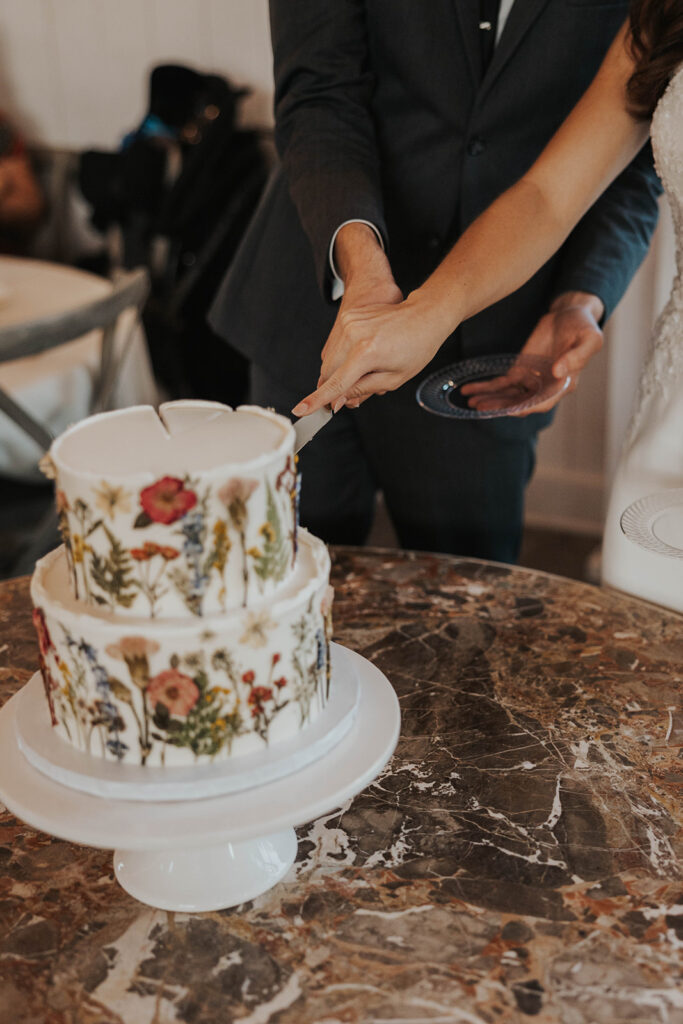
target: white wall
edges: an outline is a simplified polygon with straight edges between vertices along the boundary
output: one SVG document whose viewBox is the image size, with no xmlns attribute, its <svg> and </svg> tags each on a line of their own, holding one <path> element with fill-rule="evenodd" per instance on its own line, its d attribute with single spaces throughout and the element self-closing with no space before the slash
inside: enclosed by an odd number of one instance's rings
<svg viewBox="0 0 683 1024">
<path fill-rule="evenodd" d="M 236 84 L 250 86 L 254 93 L 243 103 L 243 121 L 249 125 L 270 126 L 272 85 L 267 0 L 0 0 L 0 108 L 14 116 L 32 141 L 51 146 L 79 149 L 92 146 L 111 147 L 139 120 L 146 106 L 146 86 L 149 69 L 158 62 L 178 61 L 226 74 Z M 598 532 L 601 527 L 606 491 L 631 403 L 642 356 L 653 321 L 671 281 L 673 243 L 667 210 L 657 240 L 645 265 L 609 327 L 607 348 L 583 373 L 578 391 L 564 399 L 553 426 L 541 436 L 536 476 L 529 491 L 527 518 L 535 524 Z"/>
<path fill-rule="evenodd" d="M 250 86 L 254 93 L 244 101 L 242 110 L 244 123 L 261 126 L 270 124 L 272 82 L 267 0 L 0 0 L 0 108 L 16 118 L 31 141 L 61 148 L 114 147 L 122 135 L 138 122 L 145 109 L 148 72 L 156 63 L 177 61 L 225 74 L 236 84 Z"/>
</svg>

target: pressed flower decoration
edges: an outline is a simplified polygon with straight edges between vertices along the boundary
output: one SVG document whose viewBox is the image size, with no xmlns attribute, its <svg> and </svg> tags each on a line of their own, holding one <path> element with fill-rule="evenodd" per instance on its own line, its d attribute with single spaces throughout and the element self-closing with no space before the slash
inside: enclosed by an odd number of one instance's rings
<svg viewBox="0 0 683 1024">
<path fill-rule="evenodd" d="M 202 487 L 200 480 L 167 473 L 141 489 L 136 496 L 120 485 L 103 479 L 92 489 L 89 500 L 68 497 L 55 479 L 58 520 L 76 598 L 113 610 L 145 608 L 148 615 L 178 614 L 178 600 L 195 616 L 247 604 L 251 593 L 262 594 L 285 579 L 293 563 L 296 533 L 291 502 L 297 482 L 294 460 L 289 456 L 279 474 L 273 474 L 274 488 L 266 474 L 261 479 L 237 476 Z M 150 540 L 141 540 L 148 531 L 152 534 Z M 140 542 L 134 539 L 138 530 L 142 536 Z"/>
<path fill-rule="evenodd" d="M 264 611 L 250 615 L 232 650 L 210 633 L 203 634 L 202 648 L 171 654 L 155 639 L 134 632 L 104 646 L 103 651 L 54 622 L 50 628 L 41 609 L 34 610 L 45 689 L 54 723 L 59 720 L 72 742 L 89 752 L 97 739 L 102 753 L 117 760 L 137 749 L 140 763 L 145 766 L 155 750 L 157 763 L 164 764 L 168 748 L 186 748 L 196 757 L 229 756 L 235 739 L 252 733 L 267 746 L 274 721 L 292 704 L 300 728 L 308 722 L 313 708 L 321 709 L 326 701 L 329 661 L 321 608 L 316 612 L 312 597 L 304 613 L 286 627 L 273 622 Z M 260 653 L 287 627 L 293 642 L 282 652 Z M 55 644 L 52 634 L 56 630 L 63 638 Z"/>
<path fill-rule="evenodd" d="M 118 514 L 130 514 L 132 506 L 132 494 L 120 486 L 112 486 L 103 481 L 98 488 L 94 490 L 96 507 L 108 517 L 112 519 Z"/>
<path fill-rule="evenodd" d="M 147 697 L 153 707 L 160 703 L 164 705 L 170 715 L 185 718 L 198 701 L 200 694 L 199 689 L 191 677 L 175 669 L 171 668 L 161 672 L 150 680 L 147 689 Z"/>
</svg>

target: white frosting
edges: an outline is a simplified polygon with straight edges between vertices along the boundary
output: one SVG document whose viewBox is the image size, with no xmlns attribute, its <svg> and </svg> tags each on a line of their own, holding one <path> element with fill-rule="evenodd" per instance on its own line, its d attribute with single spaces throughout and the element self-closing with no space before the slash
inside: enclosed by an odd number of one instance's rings
<svg viewBox="0 0 683 1024">
<path fill-rule="evenodd" d="M 92 476 L 133 487 L 165 474 L 182 475 L 190 470 L 193 476 L 214 470 L 224 475 L 250 461 L 255 469 L 262 461 L 276 454 L 286 454 L 293 444 L 293 428 L 287 419 L 259 407 L 244 406 L 234 410 L 219 403 L 192 401 L 181 401 L 163 404 L 157 412 L 152 406 L 138 406 L 90 417 L 69 428 L 52 444 L 51 452 L 58 474 L 69 473 L 81 478 Z"/>
</svg>

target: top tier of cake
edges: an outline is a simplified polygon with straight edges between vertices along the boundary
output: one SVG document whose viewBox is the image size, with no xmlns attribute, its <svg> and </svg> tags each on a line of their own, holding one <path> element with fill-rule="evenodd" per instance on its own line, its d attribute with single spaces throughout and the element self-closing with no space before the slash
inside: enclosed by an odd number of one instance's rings
<svg viewBox="0 0 683 1024">
<path fill-rule="evenodd" d="M 278 591 L 292 573 L 296 554 L 297 485 L 293 428 L 287 419 L 262 408 L 246 406 L 233 410 L 217 402 L 182 401 L 163 404 L 157 413 L 152 407 L 142 406 L 94 416 L 70 428 L 53 443 L 50 453 L 55 478 L 57 507 L 75 599 L 128 616 L 160 618 L 211 614 L 248 605 Z"/>
</svg>

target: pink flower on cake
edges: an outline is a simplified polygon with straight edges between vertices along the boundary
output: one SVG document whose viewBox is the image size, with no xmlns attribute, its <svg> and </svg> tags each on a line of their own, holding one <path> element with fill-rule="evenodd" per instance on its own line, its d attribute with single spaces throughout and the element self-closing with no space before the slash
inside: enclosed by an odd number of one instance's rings
<svg viewBox="0 0 683 1024">
<path fill-rule="evenodd" d="M 189 712 L 195 705 L 199 698 L 199 690 L 193 679 L 187 675 L 175 669 L 169 669 L 161 672 L 151 679 L 146 691 L 147 697 L 153 708 L 157 703 L 164 704 L 170 715 L 177 717 L 186 717 Z"/>
<path fill-rule="evenodd" d="M 141 690 L 145 690 L 149 681 L 149 667 L 148 656 L 160 651 L 159 644 L 155 641 L 139 636 L 122 637 L 117 644 L 108 645 L 105 649 L 109 656 L 125 662 L 132 680 Z"/>
<path fill-rule="evenodd" d="M 110 656 L 125 661 L 129 659 L 143 657 L 158 652 L 159 648 L 159 644 L 155 641 L 139 636 L 122 637 L 117 644 L 108 645 L 105 650 Z"/>
<path fill-rule="evenodd" d="M 246 503 L 257 487 L 258 481 L 246 478 L 231 478 L 218 492 L 218 498 L 228 507 L 236 500 Z"/>
<path fill-rule="evenodd" d="M 217 492 L 219 500 L 226 506 L 234 527 L 241 533 L 244 529 L 247 516 L 246 503 L 259 485 L 257 480 L 236 477 L 231 479 Z"/>
<path fill-rule="evenodd" d="M 182 517 L 197 504 L 197 496 L 193 491 L 185 489 L 184 480 L 167 475 L 140 492 L 140 503 L 144 511 L 151 521 L 166 525 L 170 525 Z"/>
</svg>

